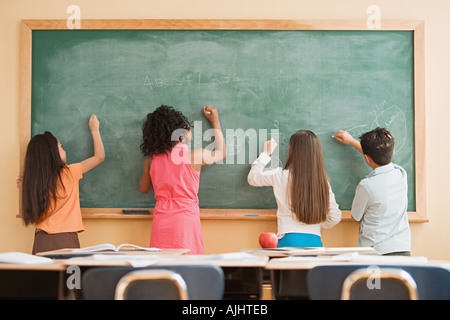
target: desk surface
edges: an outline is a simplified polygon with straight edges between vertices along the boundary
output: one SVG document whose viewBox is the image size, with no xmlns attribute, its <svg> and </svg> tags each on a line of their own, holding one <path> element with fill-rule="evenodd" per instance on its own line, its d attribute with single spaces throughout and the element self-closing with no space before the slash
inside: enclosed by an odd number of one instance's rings
<svg viewBox="0 0 450 320">
<path fill-rule="evenodd" d="M 270 260 L 266 265 L 266 269 L 273 270 L 307 270 L 318 266 L 333 265 L 375 265 L 380 266 L 387 265 L 410 266 L 436 266 L 446 268 L 450 270 L 450 261 L 429 260 L 424 257 L 408 257 L 370 256 L 360 255 L 360 256 L 352 259 L 335 257 L 298 257 L 276 258 Z"/>
<path fill-rule="evenodd" d="M 52 263 L 40 264 L 27 264 L 5 263 L 0 263 L 0 270 L 17 270 L 38 271 L 65 271 L 67 267 L 67 265 L 63 262 L 65 261 L 53 261 Z"/>
<path fill-rule="evenodd" d="M 365 248 L 324 248 L 323 253 L 315 257 L 305 256 L 297 252 L 292 256 L 288 256 L 286 252 L 268 251 L 265 255 L 261 249 L 244 249 L 240 252 L 208 255 L 183 255 L 189 250 L 177 249 L 164 249 L 160 252 L 130 251 L 118 252 L 97 252 L 87 256 L 77 256 L 58 260 L 57 255 L 64 256 L 71 252 L 71 249 L 65 249 L 40 253 L 39 255 L 55 255 L 53 263 L 45 264 L 12 264 L 0 263 L 0 270 L 41 270 L 58 271 L 65 270 L 69 265 L 88 266 L 117 266 L 174 265 L 192 265 L 207 264 L 225 267 L 260 267 L 272 270 L 304 270 L 323 265 L 353 265 L 358 264 L 365 265 L 369 264 L 380 265 L 427 265 L 440 266 L 450 270 L 450 261 L 429 260 L 424 257 L 391 257 L 378 255 L 376 251 Z M 309 255 L 314 252 L 308 251 Z"/>
<path fill-rule="evenodd" d="M 139 266 L 152 265 L 150 266 L 167 265 L 214 265 L 222 267 L 265 267 L 269 258 L 264 256 L 254 256 L 243 253 L 229 253 L 231 254 L 209 255 L 178 255 L 174 256 L 164 255 L 156 255 L 148 254 L 144 256 L 110 255 L 96 255 L 84 257 L 76 257 L 64 260 L 65 265 L 90 266 L 131 266 L 129 265 Z"/>
<path fill-rule="evenodd" d="M 266 256 L 270 258 L 276 258 L 298 256 L 328 256 L 337 255 L 356 252 L 357 253 L 367 255 L 380 255 L 380 253 L 370 247 L 329 247 L 307 248 L 301 248 L 286 247 L 282 248 L 253 249 L 244 249 L 241 251 L 256 255 Z"/>
<path fill-rule="evenodd" d="M 150 254 L 159 255 L 183 255 L 191 250 L 187 249 L 161 249 L 161 251 L 156 251 L 134 250 L 125 250 L 117 252 L 111 251 L 100 251 L 82 252 L 78 252 L 74 253 L 73 252 L 74 256 L 78 256 L 98 254 L 110 254 L 115 255 L 119 254 L 134 255 L 146 255 Z M 49 251 L 45 252 L 41 252 L 36 255 L 40 256 L 51 256 L 57 259 L 58 255 L 64 256 L 72 254 L 73 249 L 61 249 L 57 250 Z"/>
</svg>

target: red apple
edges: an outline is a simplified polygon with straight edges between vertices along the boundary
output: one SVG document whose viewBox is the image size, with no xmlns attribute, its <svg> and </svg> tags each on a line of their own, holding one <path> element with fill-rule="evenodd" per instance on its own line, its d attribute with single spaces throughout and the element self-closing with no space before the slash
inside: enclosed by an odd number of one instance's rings
<svg viewBox="0 0 450 320">
<path fill-rule="evenodd" d="M 278 243 L 278 239 L 277 235 L 273 232 L 263 232 L 265 233 L 261 233 L 259 237 L 259 243 L 262 248 L 276 248 Z"/>
</svg>

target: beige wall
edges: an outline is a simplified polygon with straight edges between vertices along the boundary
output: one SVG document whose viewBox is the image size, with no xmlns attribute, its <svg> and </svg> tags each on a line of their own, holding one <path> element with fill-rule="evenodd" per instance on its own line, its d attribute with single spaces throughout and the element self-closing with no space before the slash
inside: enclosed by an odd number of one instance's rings
<svg viewBox="0 0 450 320">
<path fill-rule="evenodd" d="M 16 216 L 18 212 L 18 192 L 15 183 L 19 170 L 19 23 L 20 19 L 65 19 L 67 6 L 74 3 L 80 6 L 82 18 L 91 19 L 170 18 L 263 19 L 354 19 L 363 20 L 367 19 L 366 8 L 373 3 L 380 7 L 382 19 L 419 19 L 425 21 L 426 114 L 427 147 L 426 151 L 427 177 L 426 183 L 428 223 L 412 223 L 412 251 L 414 255 L 423 255 L 433 259 L 450 259 L 450 234 L 449 230 L 450 218 L 447 200 L 450 196 L 450 172 L 447 168 L 447 161 L 450 157 L 450 144 L 446 139 L 450 134 L 450 128 L 447 124 L 450 114 L 449 78 L 450 70 L 450 43 L 449 39 L 450 21 L 448 14 L 450 10 L 450 1 L 444 0 L 374 0 L 316 0 L 219 0 L 167 0 L 163 1 L 149 0 L 110 0 L 106 1 L 88 0 L 67 1 L 59 0 L 0 0 L 0 134 L 1 166 L 0 181 L 0 251 L 17 251 L 30 252 L 33 238 L 33 227 L 25 228 Z M 202 222 L 207 253 L 233 251 L 258 245 L 257 239 L 260 232 L 276 230 L 276 222 L 263 222 L 206 220 Z M 106 242 L 118 243 L 126 242 L 147 245 L 149 240 L 151 224 L 149 220 L 113 220 L 91 219 L 85 221 L 86 231 L 79 236 L 83 246 Z M 357 242 L 357 225 L 351 222 L 344 222 L 333 229 L 323 232 L 324 246 L 355 246 Z"/>
</svg>

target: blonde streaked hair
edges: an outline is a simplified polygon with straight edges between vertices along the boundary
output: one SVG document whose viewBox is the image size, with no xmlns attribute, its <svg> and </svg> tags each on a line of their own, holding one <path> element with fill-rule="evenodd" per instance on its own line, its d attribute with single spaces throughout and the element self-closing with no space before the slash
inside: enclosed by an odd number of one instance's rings
<svg viewBox="0 0 450 320">
<path fill-rule="evenodd" d="M 289 147 L 285 169 L 289 171 L 288 197 L 292 211 L 300 222 L 307 224 L 317 224 L 326 221 L 329 209 L 329 191 L 328 178 L 324 163 L 322 149 L 320 140 L 312 131 L 306 130 L 299 130 L 292 135 L 289 142 Z"/>
</svg>

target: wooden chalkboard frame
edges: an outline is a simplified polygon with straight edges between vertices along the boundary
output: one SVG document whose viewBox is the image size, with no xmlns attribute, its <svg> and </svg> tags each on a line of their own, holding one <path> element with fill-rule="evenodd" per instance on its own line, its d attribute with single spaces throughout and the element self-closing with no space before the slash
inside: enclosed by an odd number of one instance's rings
<svg viewBox="0 0 450 320">
<path fill-rule="evenodd" d="M 119 30 L 123 29 L 132 30 L 264 30 L 367 30 L 366 20 L 275 20 L 257 19 L 253 20 L 189 19 L 147 19 L 143 20 L 131 19 L 124 20 L 112 19 L 83 19 L 81 23 L 81 30 Z M 414 44 L 414 116 L 415 126 L 414 130 L 415 138 L 415 187 L 416 211 L 408 212 L 409 222 L 429 222 L 426 211 L 426 173 L 425 156 L 426 152 L 425 123 L 425 95 L 424 22 L 420 20 L 382 20 L 380 30 L 412 31 Z M 32 30 L 67 30 L 67 23 L 66 19 L 47 19 L 45 20 L 22 20 L 20 25 L 20 149 L 21 174 L 23 170 L 23 163 L 27 145 L 31 137 L 31 88 Z M 276 210 L 218 209 L 201 209 L 201 219 L 210 219 L 276 220 Z M 83 218 L 100 218 L 151 219 L 152 216 L 122 216 L 122 208 L 82 208 Z M 343 211 L 343 221 L 351 221 L 350 211 Z"/>
</svg>

